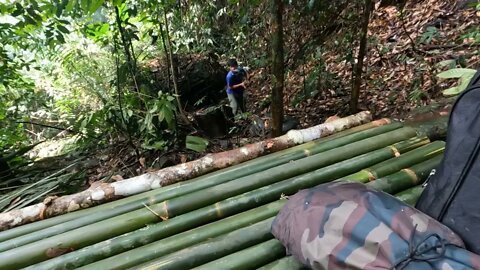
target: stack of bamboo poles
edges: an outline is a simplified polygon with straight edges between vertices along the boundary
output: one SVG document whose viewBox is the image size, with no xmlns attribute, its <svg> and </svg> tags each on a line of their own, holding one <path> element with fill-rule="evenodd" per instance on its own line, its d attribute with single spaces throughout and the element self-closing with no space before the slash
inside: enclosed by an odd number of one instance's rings
<svg viewBox="0 0 480 270">
<path fill-rule="evenodd" d="M 274 217 L 285 203 L 284 197 L 328 181 L 358 181 L 377 189 L 393 194 L 403 201 L 413 204 L 421 192 L 421 184 L 433 168 L 439 164 L 443 154 L 444 141 L 431 142 L 425 137 L 418 137 L 414 129 L 394 123 L 377 127 L 367 124 L 315 141 L 294 147 L 221 170 L 193 180 L 157 189 L 113 202 L 21 226 L 0 233 L 0 269 L 72 269 L 76 268 L 87 269 L 254 269 L 301 269 L 301 265 L 293 258 L 285 256 L 285 249 L 270 233 L 270 226 Z"/>
</svg>

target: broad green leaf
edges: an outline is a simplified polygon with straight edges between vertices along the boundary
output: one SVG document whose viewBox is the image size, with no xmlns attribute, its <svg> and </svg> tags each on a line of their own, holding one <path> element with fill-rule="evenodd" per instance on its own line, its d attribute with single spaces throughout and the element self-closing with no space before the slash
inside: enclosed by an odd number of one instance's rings
<svg viewBox="0 0 480 270">
<path fill-rule="evenodd" d="M 441 92 L 445 95 L 448 96 L 450 96 L 457 95 L 464 91 L 467 87 L 474 75 L 466 75 L 468 76 L 461 77 L 459 81 L 459 85 L 454 87 L 449 88 Z"/>
<path fill-rule="evenodd" d="M 205 151 L 205 150 L 208 145 L 208 140 L 204 139 L 200 137 L 194 136 L 187 136 L 186 139 L 186 148 L 197 152 L 201 152 Z"/>
<path fill-rule="evenodd" d="M 65 39 L 62 33 L 58 31 L 56 37 L 58 41 L 62 44 L 66 43 L 65 42 Z"/>
<path fill-rule="evenodd" d="M 464 91 L 467 87 L 473 77 L 475 73 L 474 74 L 462 77 L 460 80 L 461 82 L 459 86 L 459 89 L 462 91 Z"/>
<path fill-rule="evenodd" d="M 66 12 L 70 12 L 72 11 L 74 7 L 77 2 L 77 0 L 69 0 L 68 3 L 65 8 Z"/>
<path fill-rule="evenodd" d="M 452 87 L 442 91 L 443 94 L 447 96 L 453 96 L 458 94 L 462 91 L 460 91 L 458 86 L 454 86 L 456 87 Z"/>
<path fill-rule="evenodd" d="M 80 8 L 85 12 L 89 12 L 89 8 L 90 6 L 91 0 L 80 0 Z"/>
<path fill-rule="evenodd" d="M 36 21 L 31 17 L 27 15 L 26 16 L 25 14 L 24 19 L 27 24 L 36 25 Z"/>
<path fill-rule="evenodd" d="M 62 25 L 57 25 L 57 29 L 61 32 L 67 34 L 71 32 L 64 26 Z"/>
<path fill-rule="evenodd" d="M 456 62 L 456 60 L 452 59 L 447 59 L 449 60 L 444 60 L 438 63 L 437 66 L 442 67 L 446 67 L 446 66 L 450 68 L 450 69 L 455 68 Z"/>
<path fill-rule="evenodd" d="M 42 18 L 33 7 L 29 7 L 28 9 L 27 7 L 27 12 L 31 17 L 35 19 L 35 21 L 40 22 L 42 21 Z"/>
<path fill-rule="evenodd" d="M 113 5 L 118 7 L 122 5 L 122 0 L 114 0 L 112 1 Z"/>
<path fill-rule="evenodd" d="M 158 103 L 155 103 L 152 109 L 149 110 L 149 113 L 155 113 L 158 109 Z"/>
<path fill-rule="evenodd" d="M 444 79 L 456 78 L 460 78 L 464 76 L 469 76 L 469 75 L 473 76 L 476 72 L 476 70 L 475 69 L 461 68 L 454 68 L 437 74 L 437 77 Z"/>
<path fill-rule="evenodd" d="M 97 9 L 101 7 L 103 4 L 105 0 L 92 0 L 91 4 L 90 2 L 89 13 L 92 14 L 97 11 Z"/>
<path fill-rule="evenodd" d="M 167 123 L 170 129 L 171 128 L 172 128 L 174 123 L 173 122 L 174 118 L 174 114 L 173 114 L 172 110 L 169 109 L 164 107 L 163 112 L 164 110 L 164 116 Z"/>
<path fill-rule="evenodd" d="M 17 2 L 16 5 L 16 9 L 10 14 L 15 17 L 20 15 L 23 14 L 24 10 L 22 5 L 21 4 Z"/>
</svg>

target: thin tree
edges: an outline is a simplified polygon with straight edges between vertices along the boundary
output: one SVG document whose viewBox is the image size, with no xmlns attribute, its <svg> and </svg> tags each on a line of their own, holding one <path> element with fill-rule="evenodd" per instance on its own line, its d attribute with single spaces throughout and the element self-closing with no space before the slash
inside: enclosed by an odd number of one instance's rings
<svg viewBox="0 0 480 270">
<path fill-rule="evenodd" d="M 181 117 L 181 118 L 185 123 L 189 123 L 188 119 L 184 113 L 180 99 L 180 97 L 178 87 L 178 83 L 176 73 L 176 68 L 175 63 L 173 60 L 173 51 L 172 53 L 173 48 L 172 45 L 169 31 L 169 27 L 166 8 L 164 4 L 163 10 L 164 22 L 166 39 L 167 39 L 168 48 L 168 52 L 171 71 L 173 84 L 176 98 L 178 105 L 179 113 Z"/>
<path fill-rule="evenodd" d="M 159 26 L 161 38 L 162 43 L 165 55 L 165 57 L 167 65 L 167 75 L 166 80 L 168 88 L 169 90 L 170 88 L 170 71 L 171 63 L 170 65 L 169 55 L 166 43 L 164 31 L 162 24 L 162 23 L 159 22 Z"/>
<path fill-rule="evenodd" d="M 362 25 L 360 41 L 359 50 L 357 58 L 357 62 L 354 68 L 352 76 L 352 88 L 350 104 L 350 111 L 352 114 L 358 112 L 358 104 L 360 91 L 362 80 L 362 75 L 364 60 L 366 53 L 367 47 L 367 43 L 368 27 L 370 19 L 370 15 L 373 7 L 372 4 L 373 4 L 372 0 L 365 0 L 365 4 L 364 8 Z"/>
<path fill-rule="evenodd" d="M 271 0 L 271 25 L 272 33 L 271 37 L 272 47 L 272 71 L 273 77 L 272 100 L 271 106 L 272 116 L 272 136 L 274 137 L 282 135 L 283 113 L 283 98 L 284 76 L 284 64 L 283 57 L 284 59 L 283 42 L 283 24 L 282 20 L 283 6 L 282 0 Z"/>
</svg>

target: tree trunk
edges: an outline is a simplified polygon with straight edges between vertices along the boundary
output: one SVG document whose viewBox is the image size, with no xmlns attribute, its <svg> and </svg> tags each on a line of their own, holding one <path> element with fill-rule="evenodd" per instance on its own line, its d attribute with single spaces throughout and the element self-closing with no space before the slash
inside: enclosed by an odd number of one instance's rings
<svg viewBox="0 0 480 270">
<path fill-rule="evenodd" d="M 164 30 L 161 22 L 159 22 L 159 26 L 162 43 L 165 55 L 165 59 L 167 64 L 167 72 L 166 83 L 168 88 L 170 89 L 170 68 L 171 66 L 169 58 L 169 54 L 166 43 Z"/>
<path fill-rule="evenodd" d="M 169 32 L 169 26 L 168 22 L 167 13 L 164 6 L 163 11 L 165 28 L 165 32 L 168 45 L 168 52 L 171 71 L 174 88 L 176 99 L 178 104 L 178 108 L 181 119 L 186 123 L 190 123 L 184 112 L 182 106 L 180 98 L 180 96 L 178 88 L 178 83 L 175 63 L 173 60 L 173 53 L 172 51 L 173 49 Z"/>
<path fill-rule="evenodd" d="M 283 112 L 283 97 L 284 75 L 284 63 L 283 59 L 284 55 L 283 50 L 283 25 L 282 21 L 283 5 L 282 0 L 271 0 L 271 6 L 272 10 L 271 12 L 272 38 L 272 71 L 273 77 L 272 100 L 271 106 L 272 114 L 272 137 L 282 136 Z"/>
<path fill-rule="evenodd" d="M 370 14 L 372 9 L 372 0 L 365 0 L 365 5 L 360 43 L 358 55 L 356 64 L 352 76 L 352 88 L 350 106 L 350 110 L 352 114 L 358 111 L 358 103 L 361 85 L 362 79 L 362 74 L 364 59 L 366 52 L 367 46 L 368 26 L 370 18 Z"/>
<path fill-rule="evenodd" d="M 122 46 L 124 50 L 125 55 L 127 59 L 127 65 L 132 76 L 132 79 L 134 84 L 135 90 L 137 93 L 141 91 L 140 90 L 137 83 L 137 64 L 134 55 L 133 48 L 131 45 L 131 39 L 128 39 L 126 36 L 124 27 L 122 25 L 122 21 L 120 17 L 119 9 L 116 5 L 114 9 L 115 9 L 116 23 L 119 30 L 120 36 L 122 42 Z"/>
<path fill-rule="evenodd" d="M 339 131 L 368 122 L 372 115 L 368 112 L 361 112 L 357 114 L 302 130 L 292 130 L 283 136 L 247 145 L 240 148 L 213 154 L 209 154 L 199 159 L 135 177 L 125 180 L 112 183 L 105 183 L 78 193 L 55 198 L 47 202 L 0 214 L 0 231 L 23 224 L 92 206 L 121 197 L 128 196 L 193 178 L 219 169 L 228 167 L 260 156 L 269 153 L 278 151 L 292 146 L 328 136 Z"/>
</svg>

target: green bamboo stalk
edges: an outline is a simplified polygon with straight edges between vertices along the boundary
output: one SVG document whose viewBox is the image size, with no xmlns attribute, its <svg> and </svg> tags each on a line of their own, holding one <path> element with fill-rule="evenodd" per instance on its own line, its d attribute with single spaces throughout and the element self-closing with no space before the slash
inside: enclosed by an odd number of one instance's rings
<svg viewBox="0 0 480 270">
<path fill-rule="evenodd" d="M 286 256 L 286 257 L 279 259 L 257 269 L 258 270 L 299 270 L 308 269 L 303 265 L 295 258 L 291 256 Z"/>
<path fill-rule="evenodd" d="M 430 173 L 432 169 L 439 165 L 444 155 L 438 155 L 430 159 L 421 163 L 415 165 L 410 168 L 406 168 L 396 173 L 374 181 L 367 183 L 366 185 L 375 189 L 384 191 L 392 194 L 397 193 L 409 188 L 417 185 L 423 182 Z"/>
<path fill-rule="evenodd" d="M 214 258 L 220 258 L 235 252 L 242 250 L 269 240 L 273 238 L 270 232 L 271 225 L 274 217 L 268 219 L 244 228 L 239 229 L 213 239 L 206 241 L 201 244 L 173 253 L 153 262 L 147 262 L 146 264 L 135 266 L 136 269 L 152 270 L 156 269 L 173 270 L 190 269 L 210 261 Z M 196 256 L 191 256 L 192 252 Z"/>
<path fill-rule="evenodd" d="M 329 181 L 390 158 L 394 155 L 390 146 L 385 148 L 334 164 L 312 172 L 257 189 L 197 210 L 157 224 L 149 226 L 148 230 L 141 230 L 133 231 L 131 224 L 138 221 L 138 213 L 129 213 L 124 217 L 117 217 L 110 221 L 104 223 L 100 222 L 100 226 L 85 226 L 67 234 L 53 237 L 18 248 L 10 250 L 0 255 L 0 266 L 8 267 L 12 266 L 21 267 L 35 263 L 31 258 L 39 261 L 43 259 L 42 249 L 52 246 L 65 248 L 77 243 L 82 234 L 84 241 L 89 231 L 95 231 L 96 240 L 100 237 L 106 239 L 111 237 L 109 232 L 114 228 L 116 233 L 120 230 L 133 232 L 85 248 L 48 261 L 43 264 L 34 265 L 34 269 L 62 269 L 67 265 L 77 267 L 91 263 L 140 246 L 204 224 L 220 218 L 241 212 L 263 204 L 277 200 L 281 194 L 292 194 L 303 188 L 306 188 Z M 170 212 L 174 200 L 165 202 L 153 210 L 158 213 L 165 214 L 165 210 L 162 205 L 165 205 Z M 402 147 L 409 148 L 409 143 L 402 142 L 394 145 L 401 151 Z M 204 197 L 212 196 L 216 193 L 203 190 Z M 29 262 L 18 260 L 20 254 L 29 258 Z M 188 194 L 177 200 L 189 201 Z M 7 253 L 16 254 L 16 258 L 9 258 Z M 407 140 L 413 143 L 417 143 L 418 139 Z M 223 187 L 224 193 L 229 191 Z M 131 226 L 125 230 L 125 226 Z M 331 157 L 327 156 L 318 159 Z M 376 144 L 381 143 L 376 140 Z M 178 207 L 183 207 L 179 203 Z"/>
<path fill-rule="evenodd" d="M 135 204 L 130 204 L 107 211 L 102 211 L 100 214 L 88 216 L 81 219 L 77 219 L 48 228 L 15 238 L 10 241 L 0 243 L 0 252 L 4 251 L 56 235 L 73 230 L 82 226 L 88 225 L 100 220 L 105 220 L 105 217 L 114 217 L 128 212 L 128 210 L 137 209 L 143 205 Z M 288 163 L 280 166 L 291 168 L 287 170 L 289 171 L 275 174 L 270 172 L 272 170 L 277 170 L 277 168 L 273 168 L 259 172 L 254 175 L 248 175 L 236 180 L 242 183 L 251 183 L 252 185 L 244 187 L 243 191 L 231 190 L 237 192 L 233 196 L 260 186 L 264 185 L 262 181 L 253 182 L 249 179 L 258 178 L 262 178 L 263 180 L 278 181 L 301 174 L 325 165 L 329 165 L 333 161 L 343 160 L 341 156 L 336 156 L 330 160 L 323 160 L 323 163 L 318 161 L 312 156 L 302 160 L 302 162 L 292 163 Z M 393 142 L 413 136 L 413 129 L 408 128 L 404 129 L 399 129 L 371 137 L 380 139 L 392 134 L 393 139 L 388 142 Z M 182 188 L 178 187 L 168 194 L 162 193 L 161 196 L 154 198 L 150 197 L 143 200 L 153 203 L 169 199 L 168 195 L 175 193 L 174 198 L 184 194 L 189 190 L 187 185 Z M 332 156 L 332 153 L 338 148 L 335 148 L 322 153 Z M 195 190 L 204 183 L 193 183 L 189 187 L 194 186 Z M 362 147 L 357 146 L 358 149 L 356 153 L 362 153 Z M 203 197 L 203 194 L 200 190 L 195 193 Z M 229 193 L 221 191 L 219 195 L 225 195 Z M 367 141 L 371 139 L 365 139 L 358 142 Z M 379 127 L 379 129 L 383 129 L 388 126 Z M 350 144 L 342 146 L 345 149 Z M 317 151 L 319 147 L 316 148 L 311 150 Z M 210 181 L 209 186 L 213 182 L 219 181 Z M 187 211 L 183 207 L 181 211 Z M 342 141 L 344 138 L 336 139 Z M 292 160 L 289 158 L 283 161 Z M 372 132 L 364 131 L 368 134 Z M 365 134 L 360 135 L 365 137 Z M 242 170 L 247 172 L 247 169 Z M 352 134 L 354 136 L 359 134 Z M 351 155 L 346 157 L 353 157 Z M 150 219 L 148 222 L 152 222 Z"/>
<path fill-rule="evenodd" d="M 445 146 L 445 142 L 441 141 L 436 141 L 432 143 L 424 146 L 423 146 L 411 151 L 380 163 L 373 166 L 369 168 L 364 169 L 358 172 L 342 178 L 341 180 L 354 181 L 365 183 L 371 181 L 398 171 L 402 169 L 424 161 L 444 152 Z"/>
<path fill-rule="evenodd" d="M 110 269 L 124 269 L 135 266 L 139 263 L 156 258 L 188 246 L 192 244 L 197 243 L 201 240 L 200 236 L 203 228 L 198 228 L 191 231 L 185 232 L 157 242 L 140 247 L 128 252 L 119 254 L 89 265 L 84 269 L 104 269 L 108 267 Z M 410 145 L 418 145 L 418 142 L 422 142 L 424 140 L 415 138 L 404 142 L 397 143 L 395 146 L 399 148 L 401 152 L 404 149 L 410 149 Z M 205 235 L 203 239 L 207 239 L 209 237 L 214 237 L 214 235 Z M 206 227 L 213 226 L 218 226 L 213 223 L 206 225 Z M 388 148 L 381 150 L 389 154 Z M 389 156 L 393 156 L 392 152 Z M 53 267 L 51 264 L 49 268 Z"/>
<path fill-rule="evenodd" d="M 383 126 L 388 120 L 379 120 L 343 131 L 328 137 L 284 150 L 208 174 L 194 179 L 136 195 L 99 206 L 70 213 L 8 230 L 0 233 L 0 243 L 13 238 L 29 234 L 31 235 L 15 240 L 15 246 L 19 246 L 83 226 L 141 208 L 144 204 L 151 205 L 169 199 L 226 182 L 271 168 L 295 160 L 326 151 L 331 149 L 397 129 L 401 127 L 401 123 L 395 123 Z M 7 245 L 0 245 L 0 252 L 12 247 Z"/>
<path fill-rule="evenodd" d="M 417 185 L 419 186 L 416 186 L 400 192 L 395 195 L 398 199 L 405 203 L 411 205 L 409 206 L 414 206 L 425 188 L 421 185 Z"/>
<path fill-rule="evenodd" d="M 271 262 L 285 255 L 285 249 L 279 241 L 275 239 L 272 239 L 268 241 L 243 250 L 229 255 L 192 269 L 201 270 L 224 269 L 253 269 L 261 266 Z"/>
<path fill-rule="evenodd" d="M 224 236 L 208 241 L 196 246 L 182 250 L 140 265 L 138 263 L 142 261 L 137 261 L 137 267 L 141 269 L 159 269 L 160 265 L 162 269 L 166 266 L 172 265 L 172 269 L 187 269 L 198 265 L 198 263 L 208 259 L 213 260 L 231 253 L 232 249 L 231 245 L 237 241 L 235 237 L 228 236 L 224 235 Z M 302 269 L 303 265 L 294 258 L 290 257 L 291 258 L 284 258 L 272 263 L 269 267 L 276 267 L 273 269 L 291 269 L 290 263 L 294 265 L 292 266 Z M 248 237 L 252 237 L 251 241 L 257 239 L 255 234 L 242 233 L 245 237 L 241 239 L 246 242 Z M 211 253 L 208 252 L 210 246 L 214 246 L 221 250 L 229 250 L 225 253 L 219 253 L 214 250 L 213 248 Z M 96 267 L 85 268 L 88 269 L 98 269 L 102 265 L 92 264 Z M 182 262 L 175 262 L 176 259 Z M 246 232 L 249 229 L 245 228 Z M 158 243 L 164 242 L 162 240 Z M 131 265 L 135 267 L 135 264 Z M 169 267 L 165 269 L 170 269 Z"/>
<path fill-rule="evenodd" d="M 168 240 L 173 241 L 174 237 L 160 241 L 151 245 L 150 249 L 145 249 L 145 246 L 132 252 L 150 253 L 150 256 L 145 256 L 140 260 L 131 261 L 130 264 L 119 267 L 114 267 L 109 269 L 125 269 L 129 267 L 134 267 L 137 269 L 189 269 L 209 260 L 213 260 L 244 248 L 244 244 L 240 249 L 236 247 L 237 243 L 250 243 L 261 238 L 263 240 L 262 235 L 248 229 L 248 227 L 237 231 L 227 234 L 188 248 L 175 252 L 151 261 L 138 265 L 138 264 L 149 259 L 161 256 L 163 254 L 153 254 L 157 248 L 162 248 L 162 244 L 168 244 Z M 103 269 L 112 265 L 116 260 L 121 259 L 121 256 L 131 258 L 132 251 L 121 254 L 103 261 L 103 264 L 99 263 L 93 264 L 81 269 Z M 302 267 L 300 263 L 293 258 L 289 260 L 282 260 L 277 269 L 290 269 L 286 263 L 291 263 L 299 267 Z M 187 232 L 176 236 L 180 237 L 189 237 Z M 272 265 L 278 265 L 274 263 Z M 250 237 L 251 239 L 246 239 Z"/>
<path fill-rule="evenodd" d="M 225 218 L 215 222 L 180 233 L 164 239 L 160 243 L 156 242 L 142 246 L 129 252 L 121 253 L 97 262 L 77 269 L 107 269 L 111 270 L 118 269 L 126 269 L 142 263 L 168 254 L 201 242 L 241 228 L 269 217 L 274 217 L 287 201 L 285 200 L 279 200 L 235 215 L 230 217 Z M 35 269 L 51 269 L 55 266 L 47 262 L 40 267 L 34 266 Z"/>
<path fill-rule="evenodd" d="M 197 270 L 208 269 L 251 269 L 263 264 L 259 263 L 259 259 L 264 260 L 261 262 L 270 262 L 274 257 L 278 258 L 284 254 L 279 250 L 275 249 L 284 249 L 283 245 L 276 239 L 272 239 L 272 240 L 259 244 L 255 246 L 212 261 L 198 267 L 192 268 Z M 432 159 L 412 167 L 412 169 L 417 175 L 416 179 L 425 179 L 430 171 L 436 164 L 438 165 L 441 160 L 441 156 L 432 158 Z M 276 262 L 280 261 L 278 260 L 271 264 L 278 267 L 273 269 L 292 269 L 285 264 L 287 263 L 292 263 L 294 267 L 299 267 L 296 269 L 302 269 L 302 265 L 294 258 L 286 259 L 284 258 L 279 268 Z M 138 269 L 149 269 L 147 270 L 159 269 L 159 267 L 161 260 L 157 260 L 155 261 L 146 263 L 135 268 Z M 185 260 L 192 260 L 192 253 L 188 254 L 188 250 L 185 250 L 186 254 L 183 254 Z M 265 256 L 269 249 L 272 249 L 272 255 L 265 258 L 260 258 L 255 256 Z M 174 254 L 172 254 L 168 257 L 174 258 Z M 211 254 L 213 258 L 218 257 L 213 254 Z"/>
</svg>

